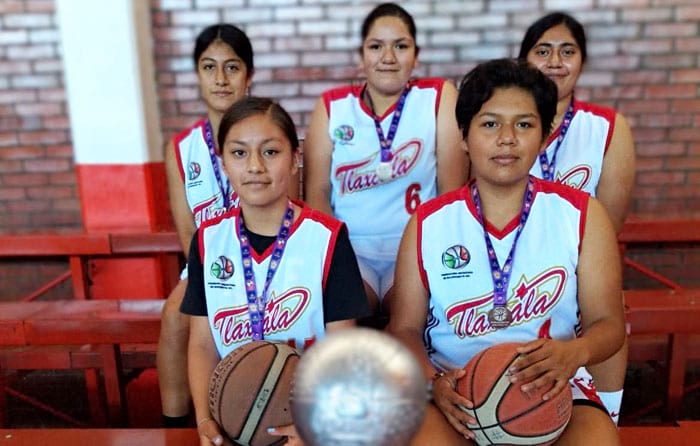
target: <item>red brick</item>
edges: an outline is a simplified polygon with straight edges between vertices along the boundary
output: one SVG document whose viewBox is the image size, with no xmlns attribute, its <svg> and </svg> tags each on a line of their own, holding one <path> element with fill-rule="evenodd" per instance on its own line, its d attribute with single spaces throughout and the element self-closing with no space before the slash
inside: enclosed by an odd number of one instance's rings
<svg viewBox="0 0 700 446">
<path fill-rule="evenodd" d="M 55 0 L 25 0 L 26 10 L 30 12 L 45 12 L 50 13 L 55 12 Z"/>
<path fill-rule="evenodd" d="M 5 160 L 16 160 L 35 159 L 43 157 L 45 154 L 45 149 L 41 147 L 37 146 L 29 146 L 25 145 L 21 146 L 8 147 L 0 149 L 0 159 Z"/>
<path fill-rule="evenodd" d="M 696 58 L 690 54 L 671 54 L 669 55 L 652 55 L 644 57 L 643 66 L 647 68 L 661 68 L 665 69 L 674 68 L 687 68 L 696 66 L 695 62 Z"/>
<path fill-rule="evenodd" d="M 61 131 L 35 131 L 31 132 L 20 132 L 20 144 L 60 144 L 68 142 L 68 136 L 67 132 Z"/>
<path fill-rule="evenodd" d="M 25 189 L 21 187 L 2 187 L 0 190 L 0 200 L 8 200 L 6 201 L 15 200 L 23 200 L 26 198 Z"/>
<path fill-rule="evenodd" d="M 662 127 L 669 127 L 673 128 L 691 125 L 692 120 L 690 116 L 685 114 L 681 115 L 657 114 L 642 115 L 638 125 L 651 128 Z"/>
<path fill-rule="evenodd" d="M 612 99 L 616 98 L 627 99 L 635 99 L 641 97 L 643 90 L 641 86 L 627 86 L 619 87 L 616 86 L 612 87 L 602 87 L 594 88 L 593 93 L 593 98 Z"/>
<path fill-rule="evenodd" d="M 46 156 L 49 158 L 63 158 L 72 159 L 73 155 L 73 147 L 69 143 L 65 145 L 51 145 L 46 148 Z"/>
<path fill-rule="evenodd" d="M 618 72 L 617 75 L 616 80 L 618 84 L 657 84 L 667 82 L 668 78 L 668 73 L 663 70 L 634 70 L 636 71 L 624 72 Z"/>
<path fill-rule="evenodd" d="M 41 160 L 27 160 L 23 162 L 25 171 L 30 172 L 57 172 L 66 171 L 70 168 L 71 164 L 69 161 L 60 159 L 45 159 Z"/>
<path fill-rule="evenodd" d="M 27 187 L 27 194 L 30 199 L 56 199 L 63 198 L 61 199 L 69 198 L 74 196 L 74 188 L 70 187 L 63 186 L 53 186 L 49 188 L 43 187 Z"/>
<path fill-rule="evenodd" d="M 635 149 L 638 156 L 645 157 L 657 156 L 660 157 L 686 155 L 686 149 L 684 143 L 678 143 L 660 142 L 658 143 L 638 143 L 635 145 Z"/>
<path fill-rule="evenodd" d="M 646 87 L 646 97 L 655 98 L 686 98 L 694 96 L 696 93 L 697 88 L 693 85 L 652 85 Z"/>
<path fill-rule="evenodd" d="M 663 158 L 659 157 L 638 157 L 636 161 L 636 166 L 637 172 L 644 172 L 655 171 L 659 170 L 663 168 Z"/>
<path fill-rule="evenodd" d="M 27 187 L 30 186 L 44 186 L 49 183 L 48 178 L 45 174 L 15 174 L 11 175 L 3 175 L 3 182 L 5 186 Z"/>
<path fill-rule="evenodd" d="M 681 184 L 685 182 L 685 173 L 681 172 L 647 172 L 642 175 L 639 175 L 637 179 L 637 184 L 642 185 L 658 185 Z"/>
<path fill-rule="evenodd" d="M 677 170 L 700 170 L 700 157 L 674 157 L 666 159 L 667 168 Z"/>
<path fill-rule="evenodd" d="M 635 142 L 652 141 L 662 141 L 666 136 L 666 131 L 661 129 L 653 129 L 637 128 L 633 128 L 632 131 Z"/>
<path fill-rule="evenodd" d="M 700 98 L 695 99 L 676 99 L 672 101 L 672 105 L 671 110 L 677 113 L 687 113 L 700 112 Z"/>
<path fill-rule="evenodd" d="M 50 117 L 44 117 L 43 121 L 45 128 L 51 130 L 66 130 L 66 131 L 70 130 L 70 119 L 66 116 L 54 116 Z"/>
<path fill-rule="evenodd" d="M 18 104 L 16 108 L 18 115 L 39 116 L 54 116 L 63 114 L 64 112 L 62 105 L 57 103 L 35 103 L 31 104 Z"/>
<path fill-rule="evenodd" d="M 7 202 L 8 211 L 12 212 L 23 213 L 27 213 L 46 212 L 51 208 L 49 199 L 35 199 L 38 197 L 27 197 L 29 198 L 19 201 Z"/>
<path fill-rule="evenodd" d="M 625 53 L 636 54 L 643 54 L 658 53 L 665 54 L 672 50 L 673 46 L 672 40 L 670 39 L 655 39 L 633 40 L 624 41 L 620 45 L 621 50 Z"/>
<path fill-rule="evenodd" d="M 22 161 L 18 160 L 5 160 L 0 157 L 0 174 L 11 172 L 22 172 Z"/>
<path fill-rule="evenodd" d="M 671 72 L 671 82 L 678 83 L 700 83 L 700 69 L 687 69 L 685 70 L 675 70 Z"/>
<path fill-rule="evenodd" d="M 696 156 L 700 156 L 700 143 L 690 143 L 689 146 L 689 155 Z M 700 175 L 700 172 L 698 172 L 699 173 Z"/>
<path fill-rule="evenodd" d="M 202 28 L 213 23 L 218 23 L 220 20 L 219 15 L 216 11 L 210 10 L 200 10 L 196 11 L 190 10 L 185 11 L 175 11 L 171 13 L 170 19 L 173 24 L 177 26 L 188 25 L 192 25 Z"/>
<path fill-rule="evenodd" d="M 617 110 L 624 115 L 640 113 L 645 113 L 651 111 L 659 113 L 664 113 L 670 110 L 670 100 L 647 100 L 641 99 L 639 100 L 622 100 L 617 103 Z"/>
<path fill-rule="evenodd" d="M 0 90 L 0 104 L 14 104 L 22 102 L 32 102 L 36 100 L 36 93 L 31 90 L 14 90 L 6 91 Z"/>
<path fill-rule="evenodd" d="M 42 89 L 38 91 L 39 96 L 38 99 L 43 102 L 66 102 L 66 91 L 62 88 L 57 88 L 55 89 Z"/>
<path fill-rule="evenodd" d="M 647 24 L 644 31 L 644 36 L 661 37 L 666 37 L 675 36 L 679 37 L 690 36 L 696 36 L 698 28 L 696 23 L 692 23 L 676 22 L 677 23 L 661 24 Z"/>
<path fill-rule="evenodd" d="M 693 52 L 697 53 L 697 50 L 700 46 L 700 37 L 695 38 L 679 38 L 675 39 L 676 51 L 681 52 Z"/>
<path fill-rule="evenodd" d="M 672 141 L 700 141 L 700 128 L 679 128 L 674 130 L 670 132 L 669 139 Z"/>
<path fill-rule="evenodd" d="M 25 2 L 22 0 L 3 0 L 0 4 L 0 13 L 14 13 L 23 12 L 25 9 Z"/>
<path fill-rule="evenodd" d="M 77 183 L 77 178 L 75 172 L 71 171 L 72 172 L 57 172 L 48 174 L 49 183 L 53 185 L 68 185 L 75 186 Z"/>
<path fill-rule="evenodd" d="M 0 134 L 0 158 L 2 158 L 1 154 L 4 149 L 1 148 L 18 144 L 17 134 L 14 132 L 4 132 Z M 4 120 L 0 120 L 0 130 L 7 128 L 3 123 Z M 7 126 L 8 131 L 10 126 Z"/>
</svg>

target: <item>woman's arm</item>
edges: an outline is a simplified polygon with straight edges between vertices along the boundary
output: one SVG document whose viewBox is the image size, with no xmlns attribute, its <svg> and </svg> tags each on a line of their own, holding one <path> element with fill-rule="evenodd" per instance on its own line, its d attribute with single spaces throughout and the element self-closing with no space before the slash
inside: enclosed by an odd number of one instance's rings
<svg viewBox="0 0 700 446">
<path fill-rule="evenodd" d="M 444 80 L 437 118 L 436 152 L 437 162 L 437 175 L 438 195 L 462 187 L 468 179 L 470 162 L 463 144 L 463 140 L 456 121 L 455 112 L 456 102 L 458 93 L 453 84 Z"/>
<path fill-rule="evenodd" d="M 600 363 L 618 351 L 622 345 L 625 337 L 621 284 L 621 268 L 615 232 L 606 211 L 598 201 L 591 197 L 589 201 L 585 226 L 577 270 L 578 302 L 583 332 L 581 336 L 569 341 L 542 339 L 530 342 L 518 350 L 527 355 L 518 359 L 512 370 L 511 382 L 529 382 L 521 387 L 526 392 L 534 388 L 545 387 L 554 382 L 554 387 L 543 396 L 548 398 L 557 394 L 563 389 L 579 367 Z"/>
<path fill-rule="evenodd" d="M 596 192 L 596 197 L 607 211 L 616 233 L 619 234 L 625 221 L 634 184 L 636 171 L 635 162 L 636 158 L 632 133 L 624 116 L 617 113 L 614 129 L 609 146 L 605 155 L 603 162 L 601 177 Z"/>
<path fill-rule="evenodd" d="M 166 174 L 167 178 L 169 198 L 171 211 L 176 230 L 182 247 L 185 254 L 189 253 L 189 246 L 191 239 L 196 227 L 192 213 L 187 202 L 184 182 L 181 176 L 175 149 L 173 142 L 171 141 L 166 145 L 165 154 Z"/>
<path fill-rule="evenodd" d="M 310 124 L 306 134 L 303 153 L 304 163 L 304 200 L 312 207 L 332 216 L 333 212 L 330 203 L 331 186 L 330 179 L 330 169 L 333 144 L 328 134 L 328 115 L 323 98 L 319 98 L 312 114 Z"/>
<path fill-rule="evenodd" d="M 197 425 L 201 446 L 218 445 L 224 444 L 220 428 L 211 416 L 209 408 L 209 385 L 211 374 L 220 360 L 210 330 L 207 316 L 191 316 L 190 321 L 190 332 L 188 354 L 188 375 L 192 400 L 194 404 Z"/>
<path fill-rule="evenodd" d="M 386 330 L 409 348 L 418 360 L 427 380 L 433 380 L 433 401 L 453 428 L 463 436 L 470 437 L 474 435 L 465 427 L 467 422 L 472 423 L 477 422 L 457 406 L 472 407 L 472 403 L 456 392 L 456 381 L 466 373 L 461 369 L 450 370 L 438 379 L 434 379 L 436 372 L 426 351 L 423 341 L 423 332 L 426 324 L 429 301 L 429 295 L 422 281 L 418 262 L 417 231 L 417 222 L 415 213 L 410 219 L 404 231 L 398 252 L 394 285 L 396 299 L 392 302 L 390 320 Z"/>
</svg>

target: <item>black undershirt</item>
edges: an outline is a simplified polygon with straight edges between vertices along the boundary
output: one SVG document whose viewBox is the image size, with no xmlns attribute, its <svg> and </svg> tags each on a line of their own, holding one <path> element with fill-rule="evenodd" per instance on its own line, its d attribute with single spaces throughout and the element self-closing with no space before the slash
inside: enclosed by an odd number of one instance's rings
<svg viewBox="0 0 700 446">
<path fill-rule="evenodd" d="M 323 294 L 324 323 L 365 317 L 370 314 L 364 287 L 355 255 L 349 240 L 346 227 L 344 225 L 338 235 L 333 253 L 326 283 Z M 181 305 L 181 312 L 195 316 L 204 316 L 208 314 L 205 294 L 204 279 L 204 271 L 199 248 L 199 230 L 196 230 L 192 239 L 188 261 L 188 284 L 185 296 Z M 263 253 L 275 242 L 277 236 L 264 236 L 247 231 L 252 249 L 258 254 Z"/>
</svg>

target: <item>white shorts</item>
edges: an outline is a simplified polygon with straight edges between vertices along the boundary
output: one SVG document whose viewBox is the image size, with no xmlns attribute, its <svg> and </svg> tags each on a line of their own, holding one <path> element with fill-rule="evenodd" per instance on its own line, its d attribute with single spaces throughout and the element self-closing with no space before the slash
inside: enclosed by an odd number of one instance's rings
<svg viewBox="0 0 700 446">
<path fill-rule="evenodd" d="M 394 281 L 394 275 L 397 252 L 400 241 L 400 236 L 364 237 L 354 237 L 350 236 L 350 240 L 356 255 L 358 261 L 358 265 L 363 279 L 377 295 L 381 301 L 386 294 L 393 285 Z"/>
<path fill-rule="evenodd" d="M 604 411 L 607 415 L 608 412 L 599 396 L 592 377 L 585 367 L 580 367 L 576 372 L 573 378 L 568 381 L 572 392 L 573 400 L 574 405 L 579 404 L 597 407 Z"/>
</svg>

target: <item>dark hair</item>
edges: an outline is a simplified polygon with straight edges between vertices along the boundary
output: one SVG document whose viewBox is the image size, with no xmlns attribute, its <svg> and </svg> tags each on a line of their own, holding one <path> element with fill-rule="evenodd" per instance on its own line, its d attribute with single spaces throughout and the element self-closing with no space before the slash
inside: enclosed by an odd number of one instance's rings
<svg viewBox="0 0 700 446">
<path fill-rule="evenodd" d="M 295 152 L 299 150 L 299 141 L 294 123 L 287 111 L 271 99 L 267 98 L 251 96 L 246 96 L 233 104 L 223 115 L 218 132 L 217 139 L 219 150 L 223 150 L 224 143 L 229 130 L 238 123 L 249 117 L 261 114 L 269 116 L 272 121 L 286 136 L 292 147 L 292 151 Z"/>
<path fill-rule="evenodd" d="M 585 63 L 587 58 L 586 39 L 584 28 L 576 19 L 569 15 L 561 12 L 555 12 L 542 17 L 534 22 L 527 30 L 522 40 L 518 58 L 522 59 L 526 59 L 529 52 L 546 31 L 558 25 L 563 24 L 568 28 L 581 51 L 582 63 Z"/>
<path fill-rule="evenodd" d="M 219 40 L 230 46 L 233 50 L 242 60 L 246 66 L 248 78 L 252 75 L 254 69 L 253 56 L 253 51 L 251 43 L 244 31 L 234 25 L 228 24 L 216 24 L 208 27 L 201 31 L 196 40 L 193 53 L 194 67 L 198 65 L 200 57 L 213 42 Z"/>
<path fill-rule="evenodd" d="M 406 26 L 415 43 L 416 39 L 416 26 L 413 17 L 402 7 L 394 3 L 384 3 L 375 7 L 364 19 L 361 29 L 361 35 L 363 43 L 367 37 L 371 28 L 376 20 L 383 17 L 395 17 L 402 21 Z M 416 53 L 419 49 L 417 43 L 416 45 Z M 362 51 L 362 44 L 359 50 Z"/>
<path fill-rule="evenodd" d="M 481 108 L 493 95 L 496 89 L 514 87 L 522 89 L 530 93 L 535 101 L 542 125 L 542 140 L 546 139 L 550 132 L 553 120 L 556 114 L 557 99 L 558 97 L 556 84 L 535 67 L 523 59 L 498 59 L 479 64 L 465 75 L 460 84 L 455 113 L 458 125 L 462 133 L 463 139 L 467 137 L 471 121 Z"/>
</svg>

